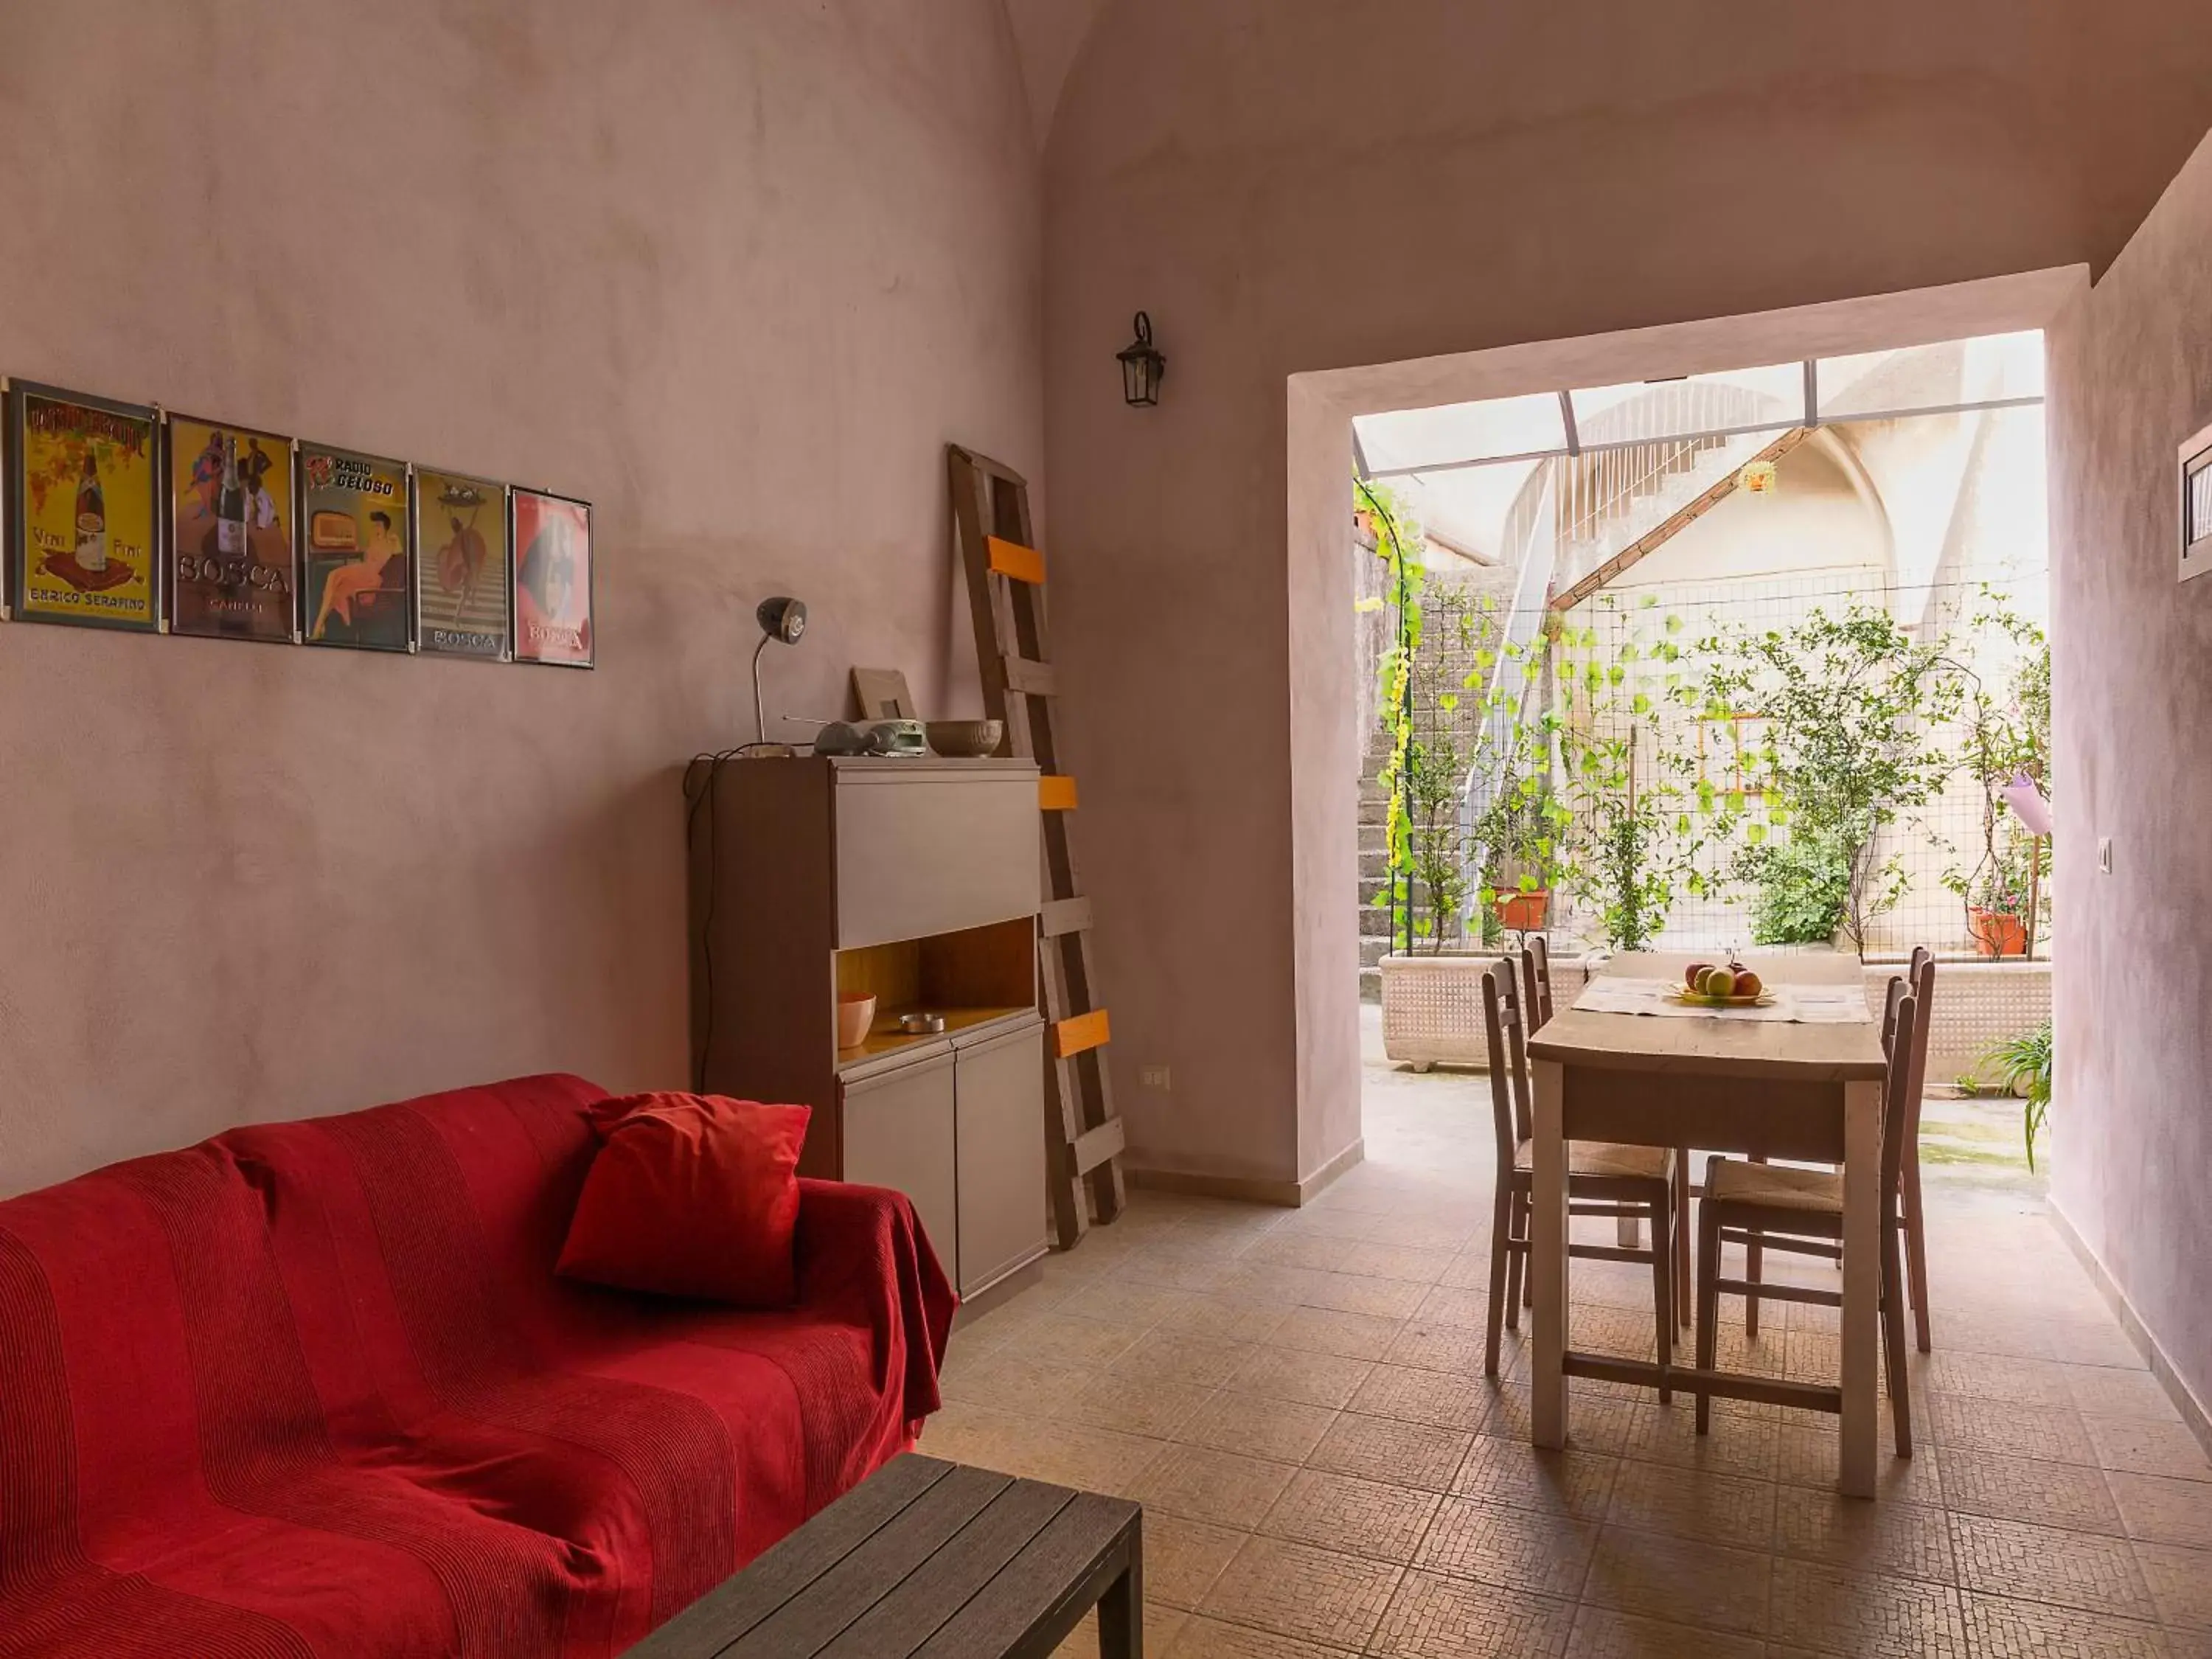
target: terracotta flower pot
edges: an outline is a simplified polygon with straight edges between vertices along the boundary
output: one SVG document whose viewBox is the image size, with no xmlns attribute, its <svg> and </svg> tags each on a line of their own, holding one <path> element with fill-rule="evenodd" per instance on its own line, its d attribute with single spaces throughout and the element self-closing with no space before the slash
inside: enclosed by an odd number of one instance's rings
<svg viewBox="0 0 2212 1659">
<path fill-rule="evenodd" d="M 1969 912 L 1969 931 L 1982 957 L 2026 957 L 2028 945 L 2025 921 L 2016 915 L 1972 908 Z"/>
<path fill-rule="evenodd" d="M 1540 931 L 1545 927 L 1548 908 L 1549 890 L 1539 890 L 1501 893 L 1492 907 L 1501 925 L 1509 931 L 1525 932 Z"/>
</svg>

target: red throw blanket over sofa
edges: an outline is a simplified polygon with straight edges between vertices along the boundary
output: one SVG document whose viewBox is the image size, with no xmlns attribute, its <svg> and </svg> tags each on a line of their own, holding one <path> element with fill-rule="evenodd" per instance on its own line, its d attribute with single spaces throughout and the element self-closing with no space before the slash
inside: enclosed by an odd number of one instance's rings
<svg viewBox="0 0 2212 1659">
<path fill-rule="evenodd" d="M 605 1093 L 576 1078 L 547 1075 L 317 1121 L 247 1128 L 0 1203 L 0 1655 L 334 1656 L 617 1654 L 899 1452 L 939 1401 L 935 1380 L 955 1299 L 906 1199 L 878 1188 L 805 1182 L 797 1231 L 800 1305 L 774 1314 L 659 1301 L 558 1280 L 551 1273 L 594 1146 L 583 1109 Z"/>
</svg>

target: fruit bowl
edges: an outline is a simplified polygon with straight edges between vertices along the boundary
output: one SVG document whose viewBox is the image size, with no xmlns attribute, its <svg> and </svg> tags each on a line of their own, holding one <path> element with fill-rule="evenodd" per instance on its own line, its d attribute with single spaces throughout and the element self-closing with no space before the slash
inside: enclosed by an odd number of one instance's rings
<svg viewBox="0 0 2212 1659">
<path fill-rule="evenodd" d="M 1747 995 L 1711 996 L 1681 988 L 1674 992 L 1668 999 L 1679 1006 L 1711 1009 L 1761 1007 L 1771 1006 L 1778 1000 L 1771 990 L 1763 989 Z"/>
</svg>

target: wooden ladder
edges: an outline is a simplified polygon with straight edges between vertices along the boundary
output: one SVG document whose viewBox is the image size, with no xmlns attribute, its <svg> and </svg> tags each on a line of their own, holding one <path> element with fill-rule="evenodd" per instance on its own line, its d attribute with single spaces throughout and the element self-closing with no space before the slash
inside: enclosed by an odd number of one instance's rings
<svg viewBox="0 0 2212 1659">
<path fill-rule="evenodd" d="M 1109 1036 L 1109 1014 L 1102 1001 L 1091 937 L 1092 906 L 1082 895 L 1071 823 L 1078 801 L 1076 781 L 1060 769 L 1052 714 L 1057 687 L 1047 650 L 1044 556 L 1034 548 L 1027 482 L 1001 464 L 956 445 L 947 445 L 948 471 L 988 716 L 1005 722 L 1006 753 L 1036 760 L 1040 768 L 1043 892 L 1038 952 L 1048 1029 L 1047 1138 L 1054 1243 L 1061 1250 L 1073 1248 L 1092 1220 L 1110 1224 L 1124 1209 L 1123 1127 L 1115 1108 L 1105 1047 Z"/>
</svg>

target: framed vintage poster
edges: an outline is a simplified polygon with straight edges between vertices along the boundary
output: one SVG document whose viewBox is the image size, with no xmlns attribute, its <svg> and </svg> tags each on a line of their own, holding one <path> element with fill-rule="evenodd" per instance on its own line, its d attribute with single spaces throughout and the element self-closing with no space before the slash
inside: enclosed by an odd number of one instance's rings
<svg viewBox="0 0 2212 1659">
<path fill-rule="evenodd" d="M 401 652 L 410 650 L 412 638 L 412 560 L 406 465 L 302 442 L 299 450 L 301 492 L 299 530 L 302 634 L 307 643 Z"/>
<path fill-rule="evenodd" d="M 416 583 L 418 647 L 423 651 L 504 661 L 510 659 L 509 533 L 506 486 L 477 478 L 418 466 L 412 474 L 413 545 L 419 568 Z"/>
<path fill-rule="evenodd" d="M 591 507 L 586 502 L 517 487 L 512 493 L 514 528 L 515 652 L 517 660 L 587 668 L 593 666 L 592 564 Z"/>
<path fill-rule="evenodd" d="M 2180 579 L 2185 580 L 2212 570 L 2212 426 L 2208 426 L 2180 446 Z"/>
<path fill-rule="evenodd" d="M 295 594 L 298 584 L 293 532 L 295 447 L 291 439 L 229 424 L 172 414 L 167 417 L 166 456 L 170 626 L 174 634 L 289 643 L 296 639 Z"/>
<path fill-rule="evenodd" d="M 20 381 L 9 386 L 6 404 L 7 596 L 17 617 L 35 620 L 155 632 L 161 623 L 157 541 L 159 411 Z"/>
</svg>

